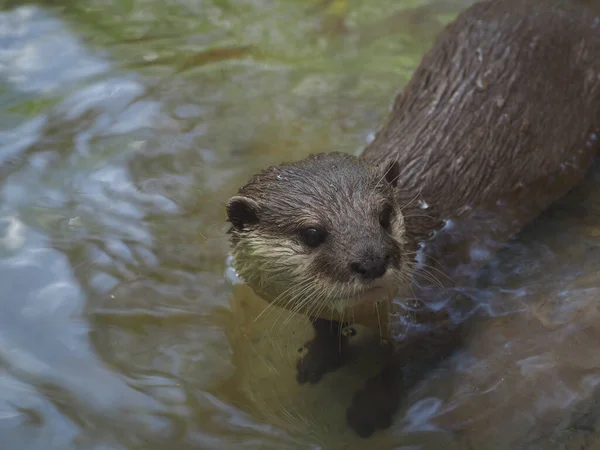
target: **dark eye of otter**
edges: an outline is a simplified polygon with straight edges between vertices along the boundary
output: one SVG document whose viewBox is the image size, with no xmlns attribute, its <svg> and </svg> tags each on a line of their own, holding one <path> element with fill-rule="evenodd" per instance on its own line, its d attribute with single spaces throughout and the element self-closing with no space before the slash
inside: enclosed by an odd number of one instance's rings
<svg viewBox="0 0 600 450">
<path fill-rule="evenodd" d="M 383 228 L 387 230 L 390 226 L 392 214 L 393 212 L 393 208 L 391 205 L 387 204 L 380 213 L 379 222 L 382 227 Z"/>
<path fill-rule="evenodd" d="M 310 227 L 300 230 L 300 236 L 304 243 L 309 247 L 314 248 L 320 245 L 324 241 L 326 237 L 326 233 L 323 229 L 316 227 Z"/>
</svg>

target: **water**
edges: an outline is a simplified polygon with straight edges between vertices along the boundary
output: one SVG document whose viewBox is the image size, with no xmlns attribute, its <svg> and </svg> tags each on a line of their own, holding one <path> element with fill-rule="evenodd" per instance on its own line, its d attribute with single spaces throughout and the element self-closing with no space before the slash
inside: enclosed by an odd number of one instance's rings
<svg viewBox="0 0 600 450">
<path fill-rule="evenodd" d="M 319 386 L 296 386 L 293 361 L 310 330 L 304 318 L 262 312 L 265 306 L 241 285 L 232 286 L 225 276 L 228 244 L 224 234 L 224 202 L 253 173 L 268 165 L 322 151 L 358 151 L 384 118 L 395 92 L 405 83 L 437 31 L 471 1 L 361 1 L 249 1 L 68 0 L 56 2 L 6 2 L 0 14 L 0 439 L 3 450 L 106 449 L 315 449 L 362 448 L 365 444 L 348 431 L 343 416 L 353 390 L 376 369 L 379 358 L 364 331 L 353 338 L 368 351 L 344 370 L 327 376 Z M 531 227 L 491 265 L 488 290 L 476 293 L 493 318 L 481 325 L 465 349 L 411 393 L 393 428 L 374 437 L 369 446 L 400 449 L 435 448 L 594 448 L 600 361 L 597 357 L 600 220 L 598 181 L 594 179 Z"/>
</svg>

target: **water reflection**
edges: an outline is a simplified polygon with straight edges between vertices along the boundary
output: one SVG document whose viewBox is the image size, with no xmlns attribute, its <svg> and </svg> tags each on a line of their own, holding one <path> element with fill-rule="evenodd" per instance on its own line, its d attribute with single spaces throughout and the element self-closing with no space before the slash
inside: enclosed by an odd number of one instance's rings
<svg viewBox="0 0 600 450">
<path fill-rule="evenodd" d="M 64 449 L 363 448 L 343 422 L 350 395 L 376 367 L 381 358 L 364 329 L 354 339 L 358 348 L 348 369 L 326 377 L 319 386 L 296 386 L 293 363 L 310 329 L 305 319 L 263 314 L 264 304 L 241 285 L 231 286 L 223 275 L 228 246 L 225 236 L 223 203 L 255 170 L 316 151 L 355 151 L 381 121 L 393 93 L 407 78 L 436 30 L 469 0 L 408 7 L 412 2 L 321 2 L 310 8 L 296 2 L 135 2 L 85 0 L 43 6 L 19 6 L 0 13 L 0 294 L 0 435 L 3 449 Z M 480 324 L 468 346 L 411 394 L 394 427 L 368 443 L 379 448 L 560 448 L 593 442 L 599 362 L 595 354 L 598 245 L 597 180 L 591 178 L 586 188 L 575 193 L 529 229 L 492 263 L 487 276 L 487 288 L 469 293 L 492 318 Z"/>
</svg>

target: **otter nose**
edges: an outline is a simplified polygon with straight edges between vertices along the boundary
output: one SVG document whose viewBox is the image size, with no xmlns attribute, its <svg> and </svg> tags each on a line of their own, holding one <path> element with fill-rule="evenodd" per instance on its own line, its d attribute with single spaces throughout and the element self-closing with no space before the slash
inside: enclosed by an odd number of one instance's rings
<svg viewBox="0 0 600 450">
<path fill-rule="evenodd" d="M 370 280 L 378 278 L 384 275 L 387 269 L 388 263 L 389 258 L 379 257 L 373 257 L 363 259 L 365 260 L 352 262 L 350 265 L 351 270 L 359 274 L 362 278 L 366 280 Z"/>
</svg>

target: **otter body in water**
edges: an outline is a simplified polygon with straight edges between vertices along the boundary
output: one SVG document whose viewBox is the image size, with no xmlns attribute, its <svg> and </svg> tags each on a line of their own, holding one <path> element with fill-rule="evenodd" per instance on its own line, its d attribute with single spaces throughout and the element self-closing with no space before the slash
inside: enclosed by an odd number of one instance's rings
<svg viewBox="0 0 600 450">
<path fill-rule="evenodd" d="M 600 131 L 600 21 L 587 9 L 565 1 L 493 0 L 474 4 L 444 29 L 403 91 L 395 100 L 389 119 L 360 157 L 330 152 L 269 168 L 254 176 L 227 205 L 236 271 L 258 294 L 270 302 L 308 315 L 314 320 L 316 336 L 307 346 L 310 352 L 298 363 L 298 380 L 313 382 L 340 365 L 347 340 L 337 331 L 341 324 L 354 322 L 384 328 L 386 335 L 393 337 L 394 325 L 383 321 L 391 311 L 400 314 L 409 298 L 419 298 L 419 310 L 412 315 L 418 323 L 426 321 L 426 347 L 400 342 L 389 365 L 356 394 L 346 419 L 362 437 L 389 425 L 404 392 L 422 376 L 421 365 L 412 365 L 414 360 L 436 361 L 450 354 L 462 337 L 446 309 L 431 300 L 440 298 L 427 280 L 434 278 L 445 288 L 472 283 L 473 270 L 527 223 L 582 180 L 598 150 Z"/>
</svg>

